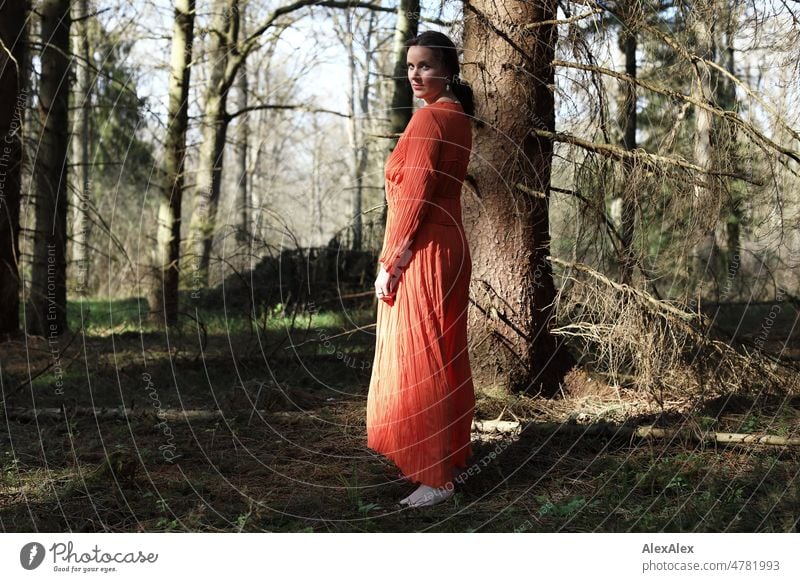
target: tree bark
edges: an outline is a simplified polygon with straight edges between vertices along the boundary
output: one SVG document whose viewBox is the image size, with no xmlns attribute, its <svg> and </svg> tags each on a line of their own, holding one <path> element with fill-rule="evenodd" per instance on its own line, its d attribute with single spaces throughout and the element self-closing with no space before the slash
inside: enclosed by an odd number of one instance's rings
<svg viewBox="0 0 800 582">
<path fill-rule="evenodd" d="M 204 123 L 200 150 L 193 231 L 197 234 L 195 264 L 193 277 L 195 292 L 208 285 L 211 250 L 215 234 L 217 209 L 221 192 L 221 183 L 224 149 L 229 123 L 226 108 L 229 91 L 243 60 L 231 53 L 238 43 L 239 20 L 238 16 L 239 0 L 215 0 L 209 54 L 210 68 L 210 80 L 205 94 Z"/>
<path fill-rule="evenodd" d="M 184 174 L 186 151 L 186 135 L 188 123 L 188 103 L 195 15 L 195 0 L 176 0 L 171 55 L 171 69 L 169 91 L 168 125 L 166 139 L 163 170 L 164 176 L 158 215 L 156 261 L 157 275 L 154 279 L 150 295 L 150 307 L 154 320 L 163 320 L 168 327 L 177 324 L 179 305 L 179 284 L 181 208 L 184 186 Z"/>
<path fill-rule="evenodd" d="M 534 134 L 533 129 L 555 131 L 553 56 L 558 33 L 554 25 L 546 24 L 526 30 L 524 24 L 556 19 L 556 0 L 494 2 L 482 0 L 465 4 L 464 70 L 466 79 L 476 90 L 476 117 L 483 122 L 474 133 L 473 151 L 480 154 L 472 157 L 464 201 L 465 226 L 469 234 L 473 265 L 473 281 L 469 323 L 472 346 L 473 375 L 479 386 L 555 395 L 574 360 L 549 330 L 555 290 L 549 255 L 549 192 L 553 150 L 553 140 Z"/>
<path fill-rule="evenodd" d="M 725 284 L 721 299 L 729 299 L 739 291 L 733 288 L 740 268 L 741 226 L 744 216 L 742 205 L 747 191 L 740 184 L 732 183 L 730 189 L 730 194 L 726 201 L 724 224 L 720 225 L 717 237 L 717 246 L 724 250 L 724 259 L 723 263 L 726 267 Z M 743 7 L 729 0 L 724 0 L 721 11 L 724 27 L 717 43 L 721 48 L 721 63 L 731 77 L 735 77 L 735 58 L 734 41 L 740 11 Z M 726 120 L 720 122 L 719 139 L 721 146 L 719 150 L 720 166 L 724 169 L 740 173 L 740 157 L 737 145 L 737 127 Z M 719 75 L 715 85 L 717 103 L 725 110 L 737 112 L 739 108 L 735 84 L 729 76 Z"/>
<path fill-rule="evenodd" d="M 75 104 L 74 108 L 75 114 L 71 147 L 72 160 L 78 164 L 74 178 L 74 202 L 72 248 L 72 259 L 75 275 L 76 292 L 80 295 L 86 295 L 88 290 L 90 263 L 88 259 L 88 245 L 91 223 L 89 210 L 91 202 L 90 142 L 91 106 L 92 81 L 88 64 L 92 60 L 89 44 L 89 0 L 79 0 L 74 6 L 77 33 L 74 37 L 74 53 L 81 58 L 75 60 L 75 73 L 76 85 L 73 93 Z"/>
<path fill-rule="evenodd" d="M 69 117 L 68 113 L 70 44 L 69 39 L 71 21 L 69 0 L 42 0 L 40 7 L 42 48 L 41 57 L 41 79 L 38 105 L 42 131 L 33 170 L 36 213 L 31 286 L 27 319 L 30 333 L 55 337 L 67 330 L 66 250 L 67 198 L 67 164 L 69 141 Z"/>
<path fill-rule="evenodd" d="M 392 98 L 391 115 L 391 125 L 393 133 L 402 133 L 407 125 L 413 112 L 413 95 L 407 73 L 407 52 L 404 43 L 418 34 L 420 10 L 420 0 L 401 0 L 397 10 L 397 16 L 393 42 L 394 64 L 394 90 Z"/>
<path fill-rule="evenodd" d="M 636 202 L 634 198 L 636 186 L 623 188 L 621 200 L 620 233 L 622 238 L 621 245 L 621 281 L 627 284 L 631 283 L 635 262 L 635 257 L 633 249 L 633 240 L 635 225 Z M 632 83 L 625 83 L 622 112 L 623 146 L 628 151 L 636 150 L 637 108 L 636 85 Z M 636 60 L 637 40 L 636 33 L 621 28 L 620 33 L 625 55 L 626 73 L 630 78 L 636 78 L 637 71 Z M 636 183 L 633 177 L 633 166 L 631 158 L 626 158 L 623 162 L 623 171 L 626 178 L 623 183 L 628 185 Z"/>
<path fill-rule="evenodd" d="M 349 247 L 354 250 L 360 250 L 361 246 L 362 226 L 361 215 L 362 187 L 360 176 L 363 171 L 361 162 L 364 144 L 362 138 L 363 132 L 359 131 L 359 116 L 357 110 L 358 99 L 357 95 L 358 85 L 356 77 L 357 69 L 354 41 L 354 11 L 347 10 L 344 14 L 344 24 L 340 32 L 342 40 L 348 55 L 348 76 L 349 80 L 348 95 L 348 109 L 349 119 L 348 128 L 352 157 L 353 179 L 351 190 L 351 228 L 352 238 Z"/>
<path fill-rule="evenodd" d="M 703 239 L 695 246 L 693 264 L 693 276 L 701 293 L 708 274 L 713 279 L 715 275 L 715 259 L 717 252 L 715 241 L 715 229 L 718 212 L 718 203 L 709 182 L 707 186 L 695 185 L 693 212 L 693 220 L 703 228 Z M 714 41 L 708 21 L 712 16 L 714 0 L 692 6 L 688 19 L 689 28 L 692 33 L 696 55 L 707 60 L 714 60 Z M 695 164 L 706 172 L 712 170 L 714 166 L 712 135 L 714 118 L 713 114 L 704 108 L 696 107 L 695 112 L 695 127 L 693 147 Z M 709 66 L 700 60 L 694 63 L 695 73 L 691 93 L 696 102 L 713 104 L 712 76 Z M 702 179 L 710 180 L 707 175 Z"/>
<path fill-rule="evenodd" d="M 17 334 L 19 330 L 20 281 L 19 276 L 19 249 L 21 186 L 23 151 L 23 132 L 27 93 L 28 68 L 27 21 L 29 9 L 28 1 L 0 3 L 0 40 L 4 50 L 0 50 L 0 92 L 4 97 L 0 103 L 0 191 L 0 338 Z"/>
<path fill-rule="evenodd" d="M 418 34 L 418 30 L 420 11 L 420 0 L 401 0 L 398 6 L 393 42 L 394 68 L 393 76 L 394 84 L 390 115 L 390 131 L 394 134 L 402 133 L 410 120 L 413 112 L 413 95 L 407 74 L 407 51 L 404 43 Z M 387 218 L 388 203 L 382 210 L 382 218 L 384 225 Z M 391 141 L 390 154 L 396 145 L 397 139 Z"/>
<path fill-rule="evenodd" d="M 238 200 L 240 223 L 237 239 L 240 243 L 247 243 L 250 239 L 249 211 L 250 205 L 248 160 L 249 132 L 250 118 L 244 115 L 239 118 L 237 125 L 237 162 L 239 179 L 238 184 Z M 248 66 L 244 60 L 238 73 L 237 82 L 238 106 L 241 111 L 248 107 L 249 99 Z M 242 36 L 247 36 L 246 19 L 246 3 L 240 7 L 240 28 Z M 242 263 L 243 269 L 248 266 L 247 256 Z"/>
</svg>

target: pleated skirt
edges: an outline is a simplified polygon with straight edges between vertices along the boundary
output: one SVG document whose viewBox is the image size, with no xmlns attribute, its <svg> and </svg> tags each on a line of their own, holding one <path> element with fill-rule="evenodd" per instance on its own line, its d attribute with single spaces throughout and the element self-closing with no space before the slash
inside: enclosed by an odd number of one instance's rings
<svg viewBox="0 0 800 582">
<path fill-rule="evenodd" d="M 397 284 L 395 301 L 393 306 L 378 300 L 376 331 L 376 347 L 367 402 L 367 446 L 387 457 L 411 480 L 438 488 L 452 480 L 454 469 L 464 469 L 472 452 L 470 436 L 475 400 L 467 343 L 467 313 L 472 264 L 462 225 L 422 223 L 411 247 L 412 257 Z"/>
</svg>

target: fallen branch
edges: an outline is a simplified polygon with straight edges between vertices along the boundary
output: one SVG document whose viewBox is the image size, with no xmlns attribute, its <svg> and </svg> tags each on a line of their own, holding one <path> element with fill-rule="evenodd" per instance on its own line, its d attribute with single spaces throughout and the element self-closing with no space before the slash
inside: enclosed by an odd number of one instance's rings
<svg viewBox="0 0 800 582">
<path fill-rule="evenodd" d="M 488 420 L 473 420 L 472 430 L 483 433 L 518 434 L 522 432 L 533 432 L 547 434 L 559 433 L 577 436 L 600 436 L 612 438 L 641 439 L 691 439 L 695 441 L 742 444 L 762 444 L 780 446 L 800 446 L 800 437 L 784 437 L 776 435 L 762 435 L 691 430 L 691 428 L 672 429 L 655 427 L 647 425 L 635 427 L 627 426 L 617 426 L 607 423 L 584 425 L 568 423 L 552 423 L 530 422 L 523 424 L 518 421 Z M 170 409 L 151 410 L 145 409 L 76 407 L 71 409 L 57 408 L 14 408 L 6 409 L 5 413 L 8 420 L 59 420 L 78 417 L 94 417 L 101 420 L 127 419 L 131 420 L 150 419 L 158 419 L 171 421 L 190 420 L 217 420 L 225 418 L 222 411 L 195 409 L 184 410 Z"/>
<path fill-rule="evenodd" d="M 629 376 L 637 390 L 651 393 L 662 406 L 665 394 L 686 396 L 690 399 L 741 392 L 765 392 L 786 393 L 794 371 L 764 352 L 742 353 L 721 339 L 704 316 L 663 300 L 657 300 L 644 291 L 614 281 L 589 266 L 548 257 L 553 263 L 566 267 L 563 276 L 565 281 L 554 299 L 556 325 L 550 330 L 553 335 L 572 338 L 581 343 L 599 372 L 610 374 L 613 383 L 619 383 L 623 375 Z"/>
<path fill-rule="evenodd" d="M 742 444 L 761 444 L 779 446 L 800 446 L 800 437 L 786 437 L 775 435 L 754 434 L 701 431 L 690 428 L 662 428 L 646 425 L 636 427 L 628 426 L 617 426 L 607 423 L 600 423 L 585 425 L 566 423 L 550 423 L 530 422 L 523 425 L 517 421 L 477 420 L 472 423 L 472 430 L 485 433 L 518 434 L 522 432 L 549 434 L 558 433 L 581 437 L 586 436 L 633 439 L 667 439 L 692 440 L 700 442 L 708 442 Z"/>
</svg>

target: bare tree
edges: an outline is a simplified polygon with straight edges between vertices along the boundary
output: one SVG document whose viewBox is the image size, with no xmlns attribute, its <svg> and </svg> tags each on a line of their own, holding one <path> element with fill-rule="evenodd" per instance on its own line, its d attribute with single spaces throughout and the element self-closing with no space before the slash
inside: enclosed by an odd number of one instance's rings
<svg viewBox="0 0 800 582">
<path fill-rule="evenodd" d="M 186 152 L 186 135 L 188 123 L 188 102 L 194 32 L 195 10 L 195 0 L 177 0 L 175 7 L 170 68 L 168 122 L 163 167 L 163 182 L 159 207 L 157 232 L 156 265 L 158 272 L 152 284 L 150 294 L 150 307 L 155 319 L 160 320 L 162 314 L 167 325 L 175 325 L 178 319 L 179 303 L 178 287 L 179 281 L 181 216 Z"/>
<path fill-rule="evenodd" d="M 269 32 L 277 33 L 290 24 L 285 17 L 309 6 L 319 6 L 344 9 L 358 8 L 385 11 L 390 9 L 369 2 L 327 1 L 301 0 L 274 10 L 245 37 L 240 38 L 239 0 L 215 0 L 213 12 L 212 37 L 209 53 L 211 60 L 211 71 L 205 95 L 203 136 L 201 146 L 196 193 L 196 207 L 193 217 L 193 230 L 196 234 L 195 249 L 196 272 L 193 278 L 196 284 L 207 285 L 211 252 L 216 226 L 216 218 L 221 189 L 221 176 L 223 157 L 228 125 L 233 117 L 227 111 L 228 94 L 241 66 Z M 263 104 L 248 109 L 258 109 L 271 105 Z M 243 114 L 248 110 L 240 110 L 237 115 Z"/>
<path fill-rule="evenodd" d="M 363 231 L 362 211 L 364 195 L 364 181 L 369 159 L 369 151 L 365 129 L 370 113 L 370 93 L 372 86 L 371 81 L 372 45 L 376 23 L 376 12 L 370 11 L 363 15 L 353 10 L 344 10 L 340 19 L 337 11 L 332 11 L 331 15 L 339 38 L 347 53 L 349 83 L 347 97 L 348 108 L 347 113 L 349 118 L 348 131 L 352 155 L 351 218 L 352 241 L 351 248 L 355 250 L 361 250 Z M 356 37 L 363 19 L 366 19 L 366 29 L 363 35 L 363 60 L 359 60 Z M 359 83 L 359 70 L 362 74 Z"/>
<path fill-rule="evenodd" d="M 245 115 L 238 119 L 236 143 L 237 141 L 238 191 L 237 203 L 239 208 L 240 222 L 237 239 L 240 243 L 246 243 L 249 239 L 249 211 L 250 204 L 249 187 L 248 153 L 250 136 L 249 127 L 249 120 Z M 237 79 L 238 110 L 247 110 L 249 102 L 248 64 L 245 60 L 240 68 Z M 247 3 L 240 6 L 240 29 L 243 36 L 247 36 Z"/>
</svg>

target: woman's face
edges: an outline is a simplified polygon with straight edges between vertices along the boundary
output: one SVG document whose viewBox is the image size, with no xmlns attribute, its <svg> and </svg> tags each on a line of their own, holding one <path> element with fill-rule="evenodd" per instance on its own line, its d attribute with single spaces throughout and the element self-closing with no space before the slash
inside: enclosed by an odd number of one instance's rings
<svg viewBox="0 0 800 582">
<path fill-rule="evenodd" d="M 437 53 L 432 49 L 422 46 L 410 46 L 407 52 L 407 72 L 414 96 L 424 100 L 428 103 L 432 103 L 443 93 L 448 82 L 447 77 L 447 72 L 439 61 Z"/>
</svg>

